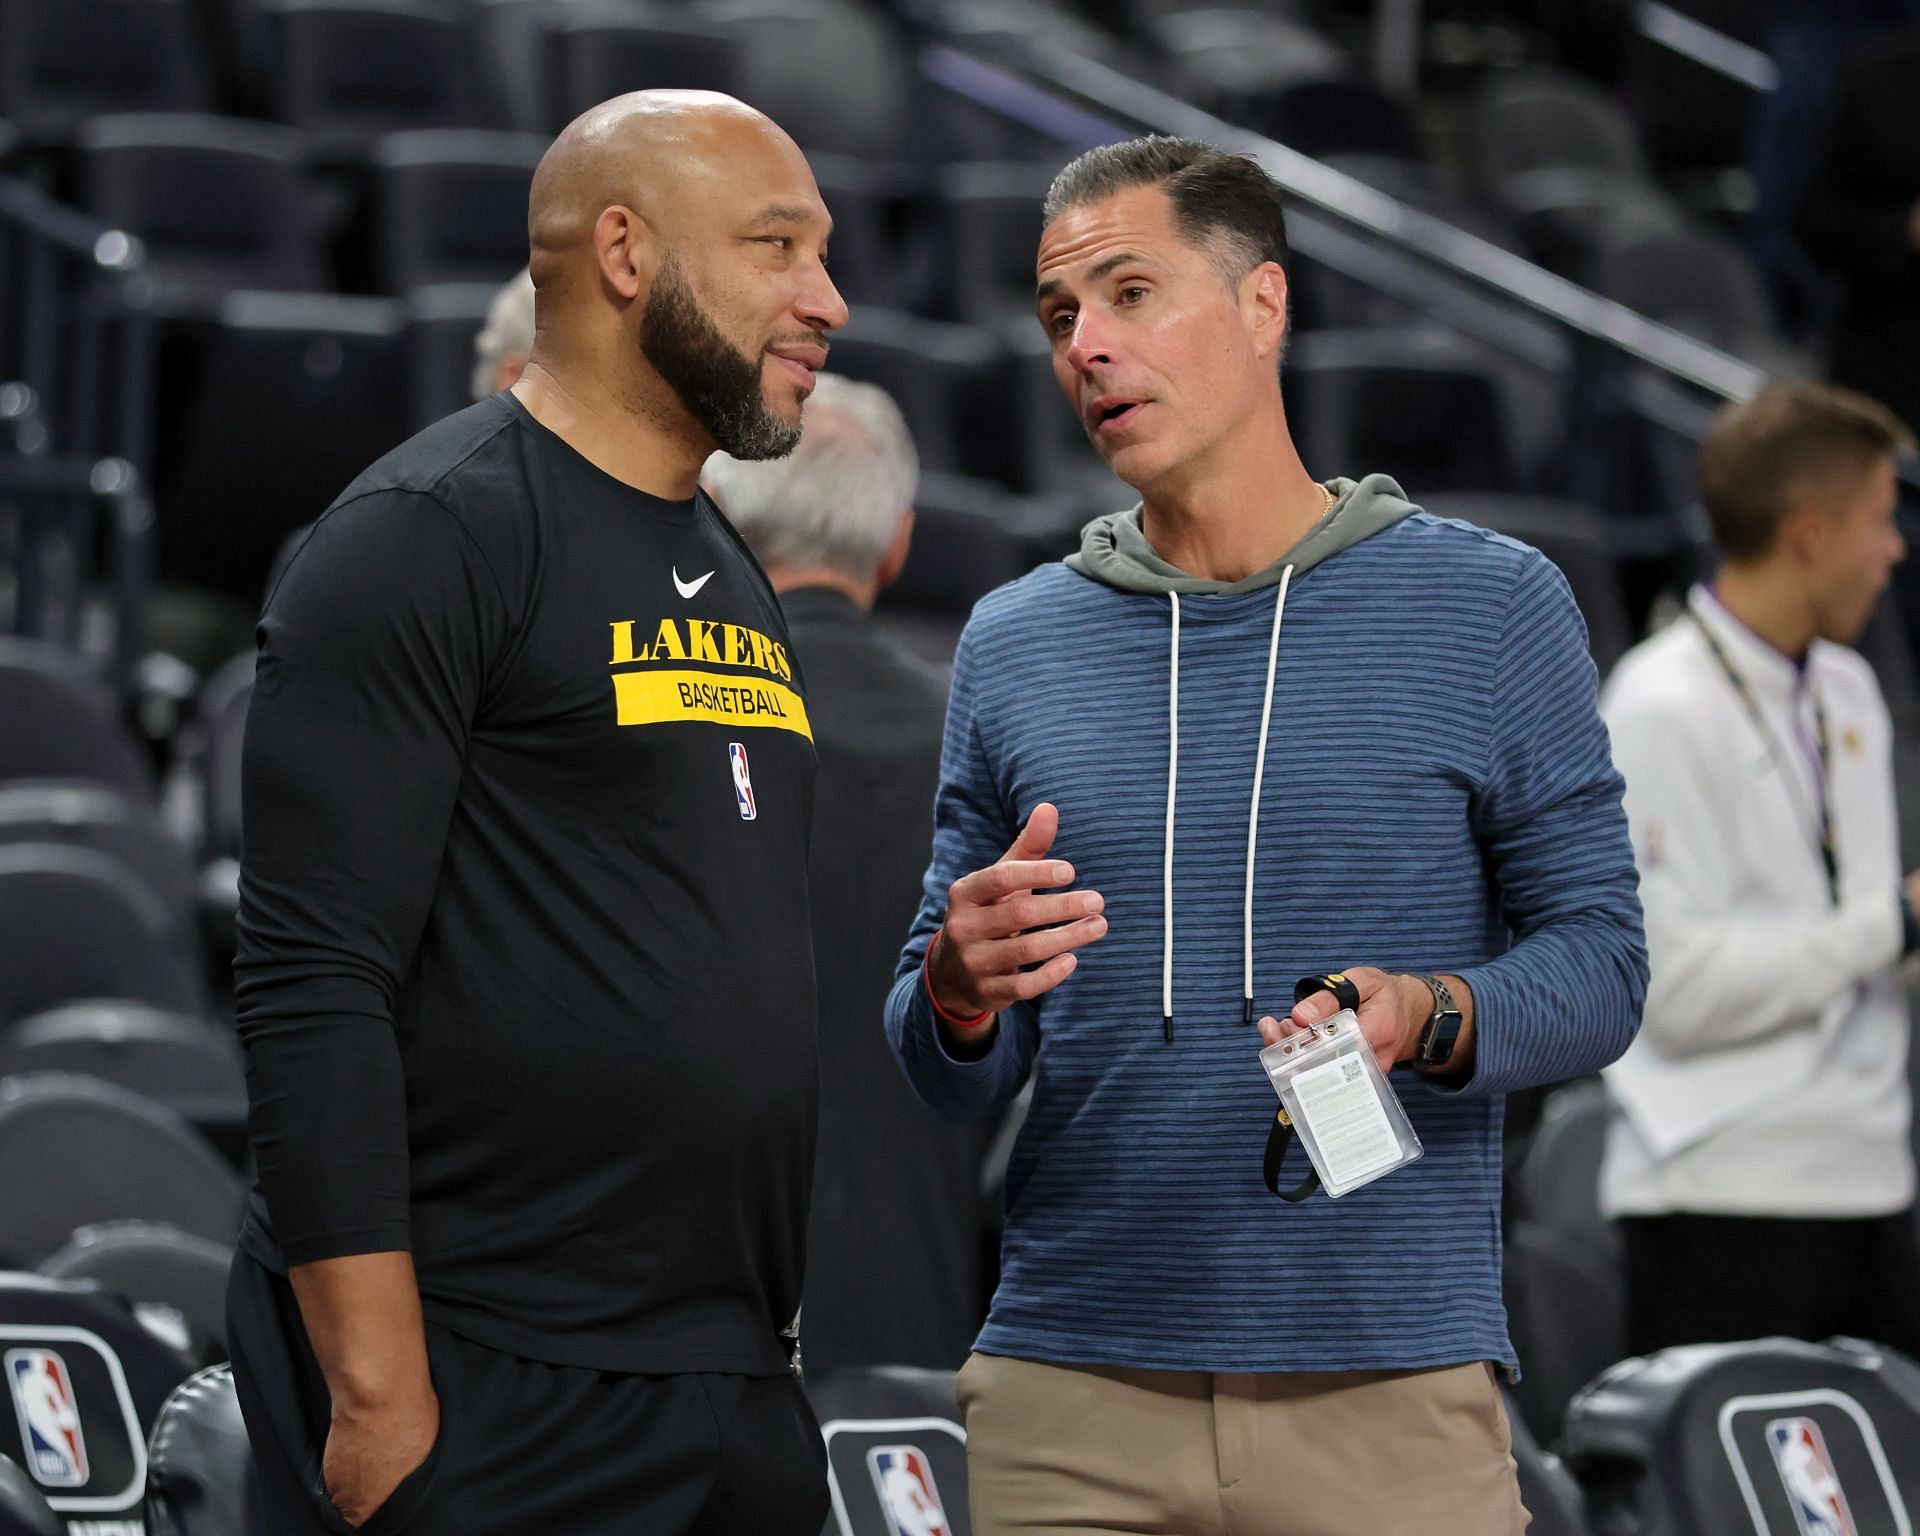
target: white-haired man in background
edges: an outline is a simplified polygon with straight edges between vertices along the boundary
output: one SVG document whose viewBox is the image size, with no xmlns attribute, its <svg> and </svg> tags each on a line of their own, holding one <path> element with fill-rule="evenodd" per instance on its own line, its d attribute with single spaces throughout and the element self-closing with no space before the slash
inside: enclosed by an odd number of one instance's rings
<svg viewBox="0 0 1920 1536">
<path fill-rule="evenodd" d="M 820 1122 L 801 1329 L 809 1368 L 891 1362 L 957 1369 L 984 1315 L 985 1282 L 978 1185 L 985 1136 L 980 1125 L 941 1122 L 918 1104 L 892 1059 L 881 1024 L 901 927 L 913 914 L 927 861 L 946 701 L 945 678 L 889 640 L 870 619 L 875 599 L 906 565 L 919 473 L 917 453 L 895 403 L 875 387 L 823 373 L 804 409 L 801 444 L 786 459 L 746 462 L 715 454 L 702 474 L 706 487 L 761 561 L 781 600 L 802 674 L 819 761 L 810 870 L 820 1009 Z"/>
<path fill-rule="evenodd" d="M 470 390 L 476 402 L 515 384 L 525 369 L 532 352 L 535 332 L 535 292 L 529 269 L 524 268 L 497 292 L 489 305 L 484 326 L 475 338 L 475 367 Z"/>
</svg>

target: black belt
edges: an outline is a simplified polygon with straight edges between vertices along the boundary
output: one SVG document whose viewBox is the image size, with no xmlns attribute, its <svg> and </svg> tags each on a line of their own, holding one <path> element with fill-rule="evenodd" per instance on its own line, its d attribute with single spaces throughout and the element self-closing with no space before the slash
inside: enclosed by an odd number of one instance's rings
<svg viewBox="0 0 1920 1536">
<path fill-rule="evenodd" d="M 1290 1203 L 1298 1203 L 1305 1200 L 1320 1187 L 1320 1175 L 1310 1166 L 1306 1178 L 1290 1189 L 1282 1189 L 1279 1182 L 1282 1163 L 1293 1141 L 1294 1127 L 1283 1106 L 1270 1128 L 1264 1157 L 1263 1174 L 1266 1185 L 1273 1194 Z M 1328 991 L 1333 994 L 1340 1008 L 1357 1011 L 1361 1003 L 1357 989 L 1344 973 L 1335 972 L 1304 977 L 1295 984 L 1294 999 L 1296 1005 L 1316 992 Z"/>
</svg>

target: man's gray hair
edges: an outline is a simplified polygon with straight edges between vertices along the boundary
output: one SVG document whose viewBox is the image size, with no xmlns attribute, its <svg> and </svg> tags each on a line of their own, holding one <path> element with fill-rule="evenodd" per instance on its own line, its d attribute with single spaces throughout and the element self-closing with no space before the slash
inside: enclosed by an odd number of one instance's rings
<svg viewBox="0 0 1920 1536">
<path fill-rule="evenodd" d="M 535 292 L 529 269 L 523 270 L 498 291 L 490 303 L 484 327 L 475 338 L 476 363 L 471 388 L 475 400 L 485 399 L 496 391 L 494 383 L 500 363 L 510 356 L 526 357 L 531 354 L 535 336 Z"/>
<path fill-rule="evenodd" d="M 823 373 L 804 408 L 800 445 L 786 458 L 747 462 L 717 453 L 708 460 L 702 476 L 732 523 L 763 563 L 796 568 L 827 566 L 863 581 L 873 577 L 918 489 L 919 460 L 904 419 L 891 397 L 878 387 Z"/>
</svg>

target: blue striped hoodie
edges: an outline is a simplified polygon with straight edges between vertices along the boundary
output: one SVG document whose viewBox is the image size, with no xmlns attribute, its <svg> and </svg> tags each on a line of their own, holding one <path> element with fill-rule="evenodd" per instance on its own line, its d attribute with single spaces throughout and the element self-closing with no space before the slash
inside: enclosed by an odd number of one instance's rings
<svg viewBox="0 0 1920 1536">
<path fill-rule="evenodd" d="M 1635 870 L 1581 619 L 1562 575 L 1534 549 L 1477 527 L 1420 513 L 1384 475 L 1334 483 L 1336 506 L 1285 562 L 1233 586 L 1186 577 L 1151 552 L 1132 512 L 1091 524 L 1080 556 L 1038 570 L 982 599 L 960 640 L 945 732 L 932 861 L 886 1014 L 890 1040 L 913 1087 L 933 1109 L 954 1118 L 993 1115 L 1032 1077 L 1034 1100 L 1008 1169 L 1002 1276 L 978 1349 L 1032 1360 L 1210 1372 L 1408 1369 L 1484 1358 L 1514 1365 L 1499 1285 L 1500 1134 L 1504 1093 L 1596 1070 L 1623 1052 L 1638 1024 L 1647 975 Z M 1271 652 L 1272 692 L 1251 889 L 1254 1017 L 1286 1014 L 1298 976 L 1347 965 L 1464 975 L 1476 1000 L 1477 1056 L 1470 1078 L 1452 1088 L 1393 1073 L 1426 1156 L 1344 1198 L 1282 1203 L 1262 1183 L 1262 1154 L 1277 1105 L 1243 1007 L 1249 824 Z M 954 879 L 997 860 L 1041 800 L 1059 806 L 1058 855 L 1105 898 L 1109 929 L 1055 991 L 1004 1012 L 990 1051 L 972 1062 L 948 1054 L 919 972 Z M 1177 755 L 1170 744 L 1178 610 Z M 1306 1168 L 1296 1144 L 1282 1175 L 1291 1184 Z M 1171 918 L 1162 893 L 1171 843 Z"/>
</svg>

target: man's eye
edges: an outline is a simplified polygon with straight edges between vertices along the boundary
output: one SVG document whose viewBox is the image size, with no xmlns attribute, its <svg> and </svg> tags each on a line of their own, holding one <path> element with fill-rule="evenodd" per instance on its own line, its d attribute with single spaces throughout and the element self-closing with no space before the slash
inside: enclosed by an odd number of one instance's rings
<svg viewBox="0 0 1920 1536">
<path fill-rule="evenodd" d="M 1132 296 L 1144 297 L 1147 291 L 1142 285 L 1128 285 L 1119 290 L 1119 297 L 1126 302 L 1138 302 Z"/>
<path fill-rule="evenodd" d="M 764 243 L 772 244 L 783 250 L 789 249 L 792 244 L 791 238 L 782 236 L 762 237 Z"/>
<path fill-rule="evenodd" d="M 1054 335 L 1063 335 L 1070 331 L 1074 318 L 1073 313 L 1065 310 L 1055 312 L 1048 321 L 1048 330 Z"/>
</svg>

